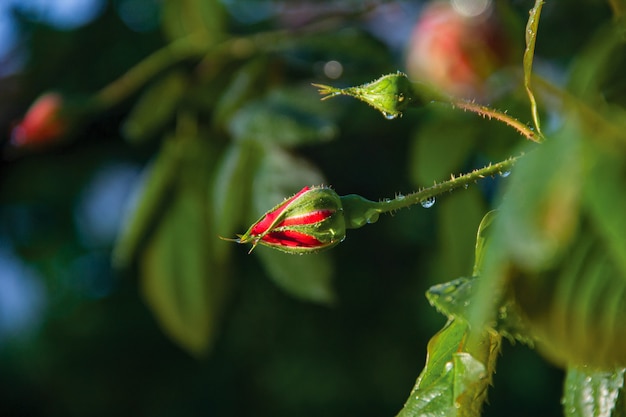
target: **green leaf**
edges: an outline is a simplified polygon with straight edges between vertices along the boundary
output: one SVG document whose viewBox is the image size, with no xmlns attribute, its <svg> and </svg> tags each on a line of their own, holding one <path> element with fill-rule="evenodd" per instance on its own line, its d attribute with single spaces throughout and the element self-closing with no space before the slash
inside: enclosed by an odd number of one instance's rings
<svg viewBox="0 0 626 417">
<path fill-rule="evenodd" d="M 487 236 L 491 226 L 497 214 L 497 210 L 492 210 L 485 214 L 479 225 L 478 230 L 476 236 L 475 253 L 474 260 L 473 275 L 476 276 L 480 275 L 484 258 L 486 248 L 487 240 Z"/>
<path fill-rule="evenodd" d="M 460 320 L 451 320 L 429 341 L 426 364 L 415 385 L 403 409 L 399 412 L 398 417 L 427 416 L 479 416 L 491 378 L 499 348 L 499 338 L 494 334 L 486 333 L 478 339 L 477 343 L 468 344 L 469 336 L 469 328 L 467 322 Z"/>
<path fill-rule="evenodd" d="M 127 214 L 115 243 L 112 254 L 112 262 L 115 268 L 125 269 L 131 266 L 140 246 L 151 229 L 175 185 L 181 162 L 180 149 L 172 140 L 165 140 L 161 150 L 150 166 L 146 169 L 144 174 L 145 178 L 136 194 L 134 207 Z"/>
<path fill-rule="evenodd" d="M 254 179 L 252 195 L 252 210 L 248 217 L 250 225 L 270 208 L 281 202 L 284 198 L 294 194 L 306 185 L 318 185 L 324 182 L 323 178 L 319 171 L 304 160 L 295 157 L 280 148 L 270 146 L 266 148 Z M 306 256 L 301 256 L 286 254 L 270 249 L 258 247 L 253 253 L 259 257 L 271 279 L 280 287 L 295 297 L 311 301 L 328 303 L 333 301 L 334 297 L 331 282 L 334 270 L 329 253 L 319 253 Z"/>
<path fill-rule="evenodd" d="M 523 58 L 524 78 L 524 84 L 530 101 L 533 120 L 538 134 L 541 135 L 540 123 L 538 114 L 537 105 L 531 86 L 532 69 L 534 57 L 535 46 L 541 10 L 544 3 L 544 0 L 536 0 L 533 8 L 531 9 L 527 23 L 526 30 L 526 47 Z"/>
<path fill-rule="evenodd" d="M 229 122 L 229 133 L 238 140 L 254 140 L 264 143 L 291 146 L 329 141 L 336 137 L 338 131 L 327 110 L 321 108 L 320 103 L 302 90 L 274 90 L 266 97 L 249 103 L 236 112 Z"/>
<path fill-rule="evenodd" d="M 150 138 L 155 138 L 157 133 L 169 122 L 171 121 L 176 110 L 187 89 L 187 79 L 184 73 L 180 71 L 175 71 L 168 74 L 157 81 L 144 92 L 134 105 L 129 115 L 122 126 L 122 133 L 127 140 L 134 144 L 139 144 Z"/>
<path fill-rule="evenodd" d="M 192 35 L 197 36 L 204 43 L 215 43 L 224 32 L 225 20 L 225 14 L 222 6 L 220 0 L 164 0 L 162 8 L 162 23 L 163 29 L 168 39 L 172 41 Z"/>
<path fill-rule="evenodd" d="M 176 190 L 169 197 L 169 202 L 142 255 L 140 266 L 142 293 L 166 334 L 182 347 L 196 356 L 206 354 L 214 338 L 227 288 L 225 265 L 216 258 L 214 251 L 215 236 L 209 222 L 210 208 L 206 197 L 213 152 L 199 140 L 176 138 L 181 147 L 183 162 Z"/>
<path fill-rule="evenodd" d="M 477 289 L 477 284 L 481 279 L 477 277 L 463 277 L 442 284 L 438 284 L 429 288 L 426 294 L 428 300 L 438 311 L 447 316 L 450 320 L 454 319 L 469 322 L 469 309 L 476 297 Z M 506 337 L 512 341 L 516 340 L 531 346 L 535 345 L 530 332 L 513 300 L 506 298 L 497 307 L 497 316 L 494 322 L 489 326 L 491 330 L 497 331 L 499 335 Z"/>
<path fill-rule="evenodd" d="M 429 302 L 440 312 L 445 315 L 450 319 L 458 319 L 467 321 L 467 309 L 471 302 L 475 289 L 474 285 L 476 278 L 474 277 L 469 278 L 463 277 L 446 283 L 434 285 L 428 289 L 426 296 Z"/>
<path fill-rule="evenodd" d="M 421 101 L 414 91 L 413 86 L 406 75 L 400 72 L 385 75 L 369 83 L 359 86 L 343 88 L 338 88 L 320 84 L 312 84 L 319 89 L 320 94 L 324 95 L 323 100 L 341 95 L 345 95 L 353 97 L 363 101 L 382 113 L 385 118 L 390 119 L 394 119 L 403 114 L 401 113 L 410 106 L 415 106 Z"/>
<path fill-rule="evenodd" d="M 599 141 L 588 138 L 579 118 L 568 115 L 562 128 L 517 164 L 493 227 L 491 243 L 485 255 L 482 275 L 470 312 L 472 325 L 479 326 L 495 321 L 503 300 L 510 296 L 523 317 L 529 333 L 544 356 L 561 366 L 584 364 L 600 367 L 626 366 L 626 339 L 624 295 L 626 291 L 626 278 L 624 274 L 622 233 L 624 205 L 622 191 L 624 166 L 622 154 L 599 151 Z"/>
<path fill-rule="evenodd" d="M 566 376 L 563 403 L 565 417 L 615 417 L 624 415 L 624 410 L 617 408 L 618 398 L 623 395 L 622 390 L 624 383 L 624 368 L 608 371 L 595 370 L 585 367 L 568 367 Z"/>
</svg>

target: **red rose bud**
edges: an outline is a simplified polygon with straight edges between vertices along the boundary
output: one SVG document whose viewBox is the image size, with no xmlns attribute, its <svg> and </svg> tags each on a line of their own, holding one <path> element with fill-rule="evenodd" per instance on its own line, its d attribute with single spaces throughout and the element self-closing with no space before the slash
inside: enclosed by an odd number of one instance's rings
<svg viewBox="0 0 626 417">
<path fill-rule="evenodd" d="M 451 95 L 466 98 L 480 98 L 488 93 L 485 81 L 506 63 L 509 47 L 506 35 L 499 24 L 495 11 L 489 2 L 484 2 L 484 8 L 477 8 L 479 2 L 456 1 L 454 2 L 433 2 L 424 9 L 412 33 L 406 60 L 407 71 L 411 79 L 428 83 Z"/>
<path fill-rule="evenodd" d="M 252 243 L 251 252 L 258 243 L 281 250 L 288 253 L 311 253 L 334 246 L 342 241 L 345 236 L 345 225 L 340 197 L 331 189 L 327 187 L 305 187 L 295 195 L 287 199 L 268 212 L 249 228 L 245 234 L 234 240 L 239 243 Z"/>
<path fill-rule="evenodd" d="M 53 143 L 55 142 L 67 132 L 67 121 L 60 115 L 64 104 L 63 99 L 58 93 L 46 93 L 38 98 L 31 106 L 22 120 L 13 128 L 11 138 L 11 144 L 16 147 L 38 147 Z"/>
</svg>

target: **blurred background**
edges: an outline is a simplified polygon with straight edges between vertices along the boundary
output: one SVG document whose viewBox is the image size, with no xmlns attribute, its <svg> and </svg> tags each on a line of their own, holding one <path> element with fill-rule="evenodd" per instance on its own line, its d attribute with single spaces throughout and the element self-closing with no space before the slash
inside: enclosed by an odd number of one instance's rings
<svg viewBox="0 0 626 417">
<path fill-rule="evenodd" d="M 525 24 L 532 1 L 336 1 L 332 2 L 228 0 L 1 0 L 0 5 L 0 217 L 0 416 L 393 416 L 400 410 L 423 366 L 427 341 L 447 320 L 428 305 L 423 293 L 432 285 L 471 274 L 476 229 L 506 178 L 489 178 L 476 186 L 438 198 L 432 208 L 416 207 L 387 216 L 362 229 L 349 231 L 345 242 L 325 254 L 286 258 L 258 248 L 253 252 L 217 238 L 244 232 L 254 219 L 305 184 L 328 183 L 341 195 L 356 193 L 373 200 L 393 197 L 513 155 L 522 140 L 513 130 L 437 104 L 409 110 L 400 118 L 388 120 L 367 105 L 342 97 L 323 102 L 311 82 L 347 87 L 399 70 L 451 94 L 487 103 L 531 121 L 520 78 Z M 562 373 L 526 347 L 505 342 L 484 416 L 561 416 Z M 536 70 L 558 84 L 566 82 L 567 68 L 593 32 L 613 15 L 607 1 L 546 3 L 536 50 Z"/>
</svg>

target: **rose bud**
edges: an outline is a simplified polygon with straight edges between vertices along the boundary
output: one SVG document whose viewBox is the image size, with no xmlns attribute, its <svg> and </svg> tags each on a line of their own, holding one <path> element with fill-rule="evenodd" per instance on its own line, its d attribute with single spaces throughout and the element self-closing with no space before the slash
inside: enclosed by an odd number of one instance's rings
<svg viewBox="0 0 626 417">
<path fill-rule="evenodd" d="M 54 93 L 46 93 L 41 96 L 31 105 L 23 119 L 13 128 L 11 136 L 11 144 L 15 147 L 41 147 L 58 141 L 63 135 L 67 133 L 67 122 L 61 113 L 64 106 L 64 101 L 60 94 Z"/>
<path fill-rule="evenodd" d="M 262 216 L 259 220 L 250 227 L 247 232 L 234 241 L 241 243 L 252 243 L 251 253 L 258 243 L 290 253 L 310 253 L 335 246 L 345 238 L 345 225 L 342 206 L 340 198 L 335 191 L 327 187 L 305 187 L 295 195 L 287 199 Z"/>
<path fill-rule="evenodd" d="M 413 81 L 425 82 L 451 95 L 464 98 L 482 98 L 490 94 L 486 80 L 509 61 L 511 45 L 506 34 L 498 20 L 495 8 L 488 2 L 484 2 L 485 8 L 469 7 L 479 3 L 457 1 L 453 2 L 434 2 L 424 8 L 415 26 L 409 42 L 406 61 L 407 72 Z"/>
</svg>

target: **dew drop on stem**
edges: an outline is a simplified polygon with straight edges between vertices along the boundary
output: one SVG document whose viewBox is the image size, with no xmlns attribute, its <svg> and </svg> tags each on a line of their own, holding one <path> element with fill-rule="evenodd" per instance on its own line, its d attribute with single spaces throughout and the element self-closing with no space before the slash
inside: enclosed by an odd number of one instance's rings
<svg viewBox="0 0 626 417">
<path fill-rule="evenodd" d="M 430 197 L 426 199 L 420 202 L 420 203 L 424 208 L 428 208 L 432 207 L 435 203 L 435 197 Z"/>
</svg>

